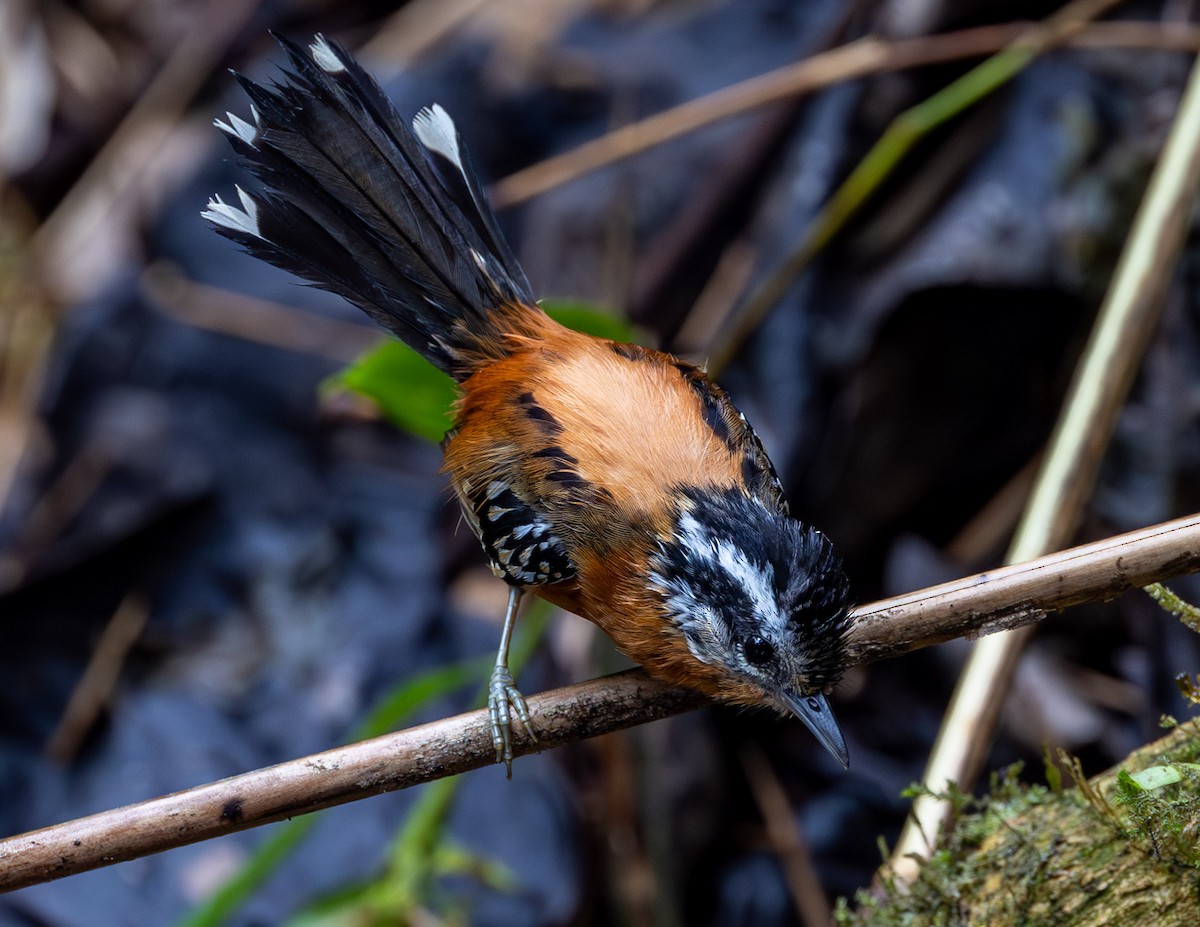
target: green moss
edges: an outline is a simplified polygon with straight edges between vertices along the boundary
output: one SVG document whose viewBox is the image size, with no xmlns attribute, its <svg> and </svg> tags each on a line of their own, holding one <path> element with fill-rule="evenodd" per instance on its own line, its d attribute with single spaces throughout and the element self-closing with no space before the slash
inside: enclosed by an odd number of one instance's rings
<svg viewBox="0 0 1200 927">
<path fill-rule="evenodd" d="M 839 900 L 834 921 L 841 927 L 890 927 L 894 925 L 938 927 L 971 923 L 1071 926 L 1104 922 L 1137 923 L 1159 911 L 1192 911 L 1200 894 L 1200 764 L 1193 762 L 1200 750 L 1195 724 L 1188 724 L 1128 759 L 1129 771 L 1110 772 L 1093 780 L 1085 778 L 1077 760 L 1060 753 L 1050 787 L 1022 785 L 1016 767 L 994 777 L 987 795 L 977 799 L 953 789 L 943 796 L 954 810 L 954 823 L 931 858 L 922 865 L 912 883 L 901 885 L 889 869 L 882 870 L 875 891 L 858 891 L 853 901 Z M 910 796 L 929 794 L 917 786 L 907 791 Z M 1063 771 L 1075 788 L 1062 788 Z"/>
<path fill-rule="evenodd" d="M 862 925 L 928 925 L 932 927 L 949 927 L 963 923 L 967 908 L 979 885 L 995 872 L 994 862 L 984 860 L 979 854 L 980 849 L 992 840 L 998 831 L 1012 826 L 1011 822 L 1043 802 L 1051 793 L 1046 787 L 1022 785 L 1019 776 L 1022 767 L 1018 764 L 992 777 L 988 793 L 981 797 L 968 795 L 953 787 L 943 793 L 931 793 L 922 786 L 914 785 L 904 792 L 909 798 L 927 794 L 949 802 L 954 810 L 955 823 L 943 844 L 921 868 L 917 880 L 909 886 L 901 887 L 889 870 L 881 872 L 883 895 L 864 890 L 855 893 L 853 906 L 844 898 L 835 906 L 835 923 L 841 927 L 858 927 Z"/>
<path fill-rule="evenodd" d="M 1122 769 L 1117 776 L 1115 801 L 1120 806 L 1128 834 L 1143 844 L 1154 857 L 1176 865 L 1200 869 L 1200 849 L 1197 845 L 1200 824 L 1200 767 L 1191 762 L 1175 762 L 1147 768 L 1134 775 Z"/>
</svg>

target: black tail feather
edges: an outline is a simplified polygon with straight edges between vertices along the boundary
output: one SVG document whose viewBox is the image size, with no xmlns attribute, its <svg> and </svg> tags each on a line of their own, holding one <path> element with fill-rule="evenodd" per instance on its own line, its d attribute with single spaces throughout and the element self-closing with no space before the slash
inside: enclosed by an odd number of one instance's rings
<svg viewBox="0 0 1200 927">
<path fill-rule="evenodd" d="M 347 298 L 442 369 L 462 379 L 481 363 L 506 354 L 504 334 L 511 329 L 514 305 L 538 314 L 528 282 L 504 239 L 452 121 L 439 106 L 421 111 L 410 131 L 379 86 L 341 47 L 318 36 L 308 52 L 280 37 L 293 68 L 269 88 L 237 75 L 253 106 L 251 123 L 232 115 L 218 124 L 265 189 L 250 195 L 238 188 L 239 206 L 214 197 L 204 215 L 219 231 L 257 256 Z"/>
</svg>

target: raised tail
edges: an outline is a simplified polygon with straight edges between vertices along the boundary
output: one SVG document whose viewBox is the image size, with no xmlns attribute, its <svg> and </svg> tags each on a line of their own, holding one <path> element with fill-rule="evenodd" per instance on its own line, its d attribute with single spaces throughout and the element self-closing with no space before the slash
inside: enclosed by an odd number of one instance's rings
<svg viewBox="0 0 1200 927">
<path fill-rule="evenodd" d="M 215 121 L 266 189 L 250 194 L 237 187 L 240 206 L 214 197 L 203 214 L 220 232 L 256 256 L 347 298 L 441 369 L 461 380 L 480 366 L 508 354 L 506 335 L 534 335 L 544 317 L 536 306 L 527 279 L 504 240 L 452 120 L 439 105 L 419 112 L 410 131 L 377 83 L 340 47 L 319 35 L 307 51 L 280 37 L 293 67 L 268 88 L 236 75 L 251 100 L 251 122 L 228 113 L 228 121 Z"/>
</svg>

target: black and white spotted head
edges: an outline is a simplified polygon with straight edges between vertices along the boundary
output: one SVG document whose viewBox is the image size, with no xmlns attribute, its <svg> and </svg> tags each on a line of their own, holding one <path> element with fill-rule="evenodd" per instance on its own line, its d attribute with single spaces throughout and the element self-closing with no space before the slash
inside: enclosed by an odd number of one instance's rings
<svg viewBox="0 0 1200 927">
<path fill-rule="evenodd" d="M 839 680 L 845 668 L 849 591 L 842 565 L 823 534 L 788 518 L 737 490 L 693 492 L 686 493 L 689 502 L 678 516 L 672 536 L 660 545 L 651 579 L 661 595 L 670 620 L 681 630 L 693 657 L 728 674 L 735 683 L 760 691 L 764 700 L 799 717 L 844 765 L 848 764 L 847 749 L 824 692 Z"/>
</svg>

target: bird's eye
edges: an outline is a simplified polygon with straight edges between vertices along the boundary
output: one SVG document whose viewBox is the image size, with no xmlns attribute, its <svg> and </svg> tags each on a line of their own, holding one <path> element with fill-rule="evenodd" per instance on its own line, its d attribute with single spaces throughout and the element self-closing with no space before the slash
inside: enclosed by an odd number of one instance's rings
<svg viewBox="0 0 1200 927">
<path fill-rule="evenodd" d="M 775 649 L 772 644 L 759 635 L 755 635 L 748 638 L 743 645 L 743 653 L 747 661 L 753 665 L 760 666 L 768 662 L 774 657 Z"/>
</svg>

